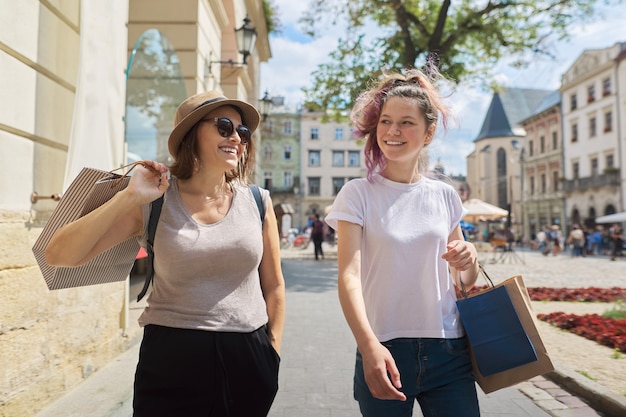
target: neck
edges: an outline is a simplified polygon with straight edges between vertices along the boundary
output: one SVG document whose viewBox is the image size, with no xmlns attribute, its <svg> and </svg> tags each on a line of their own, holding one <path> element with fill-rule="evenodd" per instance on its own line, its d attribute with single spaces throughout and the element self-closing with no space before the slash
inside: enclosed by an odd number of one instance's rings
<svg viewBox="0 0 626 417">
<path fill-rule="evenodd" d="M 420 181 L 421 175 L 417 166 L 413 169 L 397 169 L 397 167 L 393 167 L 388 165 L 382 172 L 383 177 L 394 182 L 410 184 Z"/>
<path fill-rule="evenodd" d="M 180 190 L 187 193 L 194 194 L 210 198 L 214 198 L 231 193 L 231 188 L 229 184 L 222 173 L 222 174 L 217 177 L 207 177 L 198 175 L 194 175 L 190 178 L 185 180 L 178 180 Z"/>
</svg>

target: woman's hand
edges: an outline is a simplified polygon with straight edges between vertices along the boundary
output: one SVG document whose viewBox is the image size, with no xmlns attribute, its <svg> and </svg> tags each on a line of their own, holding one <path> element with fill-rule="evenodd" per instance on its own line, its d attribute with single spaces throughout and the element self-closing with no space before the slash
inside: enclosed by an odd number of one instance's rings
<svg viewBox="0 0 626 417">
<path fill-rule="evenodd" d="M 386 400 L 396 400 L 405 401 L 407 396 L 398 389 L 402 387 L 399 371 L 393 358 L 389 350 L 377 341 L 369 347 L 360 351 L 363 359 L 363 367 L 365 380 L 372 395 L 376 398 Z"/>
<path fill-rule="evenodd" d="M 134 197 L 139 205 L 146 204 L 151 202 L 162 196 L 169 186 L 168 176 L 166 174 L 168 170 L 166 166 L 160 163 L 153 161 L 144 161 L 136 167 L 126 190 L 126 193 Z"/>
<path fill-rule="evenodd" d="M 477 261 L 477 251 L 472 243 L 462 240 L 455 240 L 448 242 L 447 247 L 447 252 L 441 257 L 447 261 L 449 265 L 459 271 L 464 271 L 469 269 L 475 265 Z"/>
</svg>

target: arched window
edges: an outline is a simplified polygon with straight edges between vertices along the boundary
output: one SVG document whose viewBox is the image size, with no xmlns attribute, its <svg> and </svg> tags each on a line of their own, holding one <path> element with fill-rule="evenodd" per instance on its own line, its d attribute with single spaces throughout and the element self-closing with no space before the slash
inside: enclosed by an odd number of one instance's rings
<svg viewBox="0 0 626 417">
<path fill-rule="evenodd" d="M 149 159 L 168 164 L 171 162 L 167 145 L 169 134 L 174 124 L 174 115 L 177 107 L 187 96 L 178 57 L 168 39 L 158 29 L 149 29 L 142 34 L 135 44 L 130 56 L 126 73 L 127 81 L 125 127 L 125 140 L 127 144 L 127 163 L 139 160 Z"/>
<path fill-rule="evenodd" d="M 506 152 L 503 148 L 499 148 L 496 155 L 497 171 L 497 190 L 498 206 L 502 208 L 507 207 L 508 199 L 508 194 L 507 167 L 507 161 Z"/>
</svg>

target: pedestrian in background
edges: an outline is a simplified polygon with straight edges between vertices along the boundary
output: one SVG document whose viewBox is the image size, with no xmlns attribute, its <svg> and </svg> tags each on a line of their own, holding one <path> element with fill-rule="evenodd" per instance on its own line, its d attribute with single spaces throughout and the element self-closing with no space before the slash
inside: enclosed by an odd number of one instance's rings
<svg viewBox="0 0 626 417">
<path fill-rule="evenodd" d="M 284 323 L 285 289 L 280 263 L 279 235 L 272 202 L 267 190 L 261 190 L 266 216 L 262 226 L 257 205 L 247 182 L 254 166 L 254 142 L 252 136 L 260 121 L 259 112 L 248 103 L 225 98 L 221 93 L 212 91 L 192 96 L 179 105 L 175 115 L 175 126 L 169 137 L 168 148 L 175 161 L 169 168 L 171 179 L 166 175 L 168 168 L 160 163 L 145 162 L 152 170 L 139 166 L 134 172 L 127 188 L 117 194 L 106 204 L 58 231 L 49 244 L 46 256 L 50 265 L 73 266 L 82 264 L 115 245 L 135 236 L 145 248 L 152 201 L 165 195 L 153 246 L 155 258 L 153 288 L 139 322 L 144 331 L 135 378 L 133 407 L 135 417 L 207 416 L 262 417 L 267 415 L 278 388 L 279 354 Z"/>
<path fill-rule="evenodd" d="M 324 222 L 320 218 L 320 214 L 315 214 L 315 219 L 312 225 L 311 238 L 314 244 L 314 248 L 315 260 L 324 259 L 324 255 L 322 247 L 322 244 L 324 240 L 324 231 L 325 227 Z"/>
<path fill-rule="evenodd" d="M 455 285 L 462 281 L 467 288 L 475 283 L 478 271 L 477 254 L 473 245 L 463 239 L 460 222 L 466 213 L 456 189 L 443 182 L 423 175 L 428 168 L 426 147 L 432 142 L 439 122 L 445 129 L 449 113 L 431 79 L 439 77 L 436 68 L 428 66 L 429 76 L 417 70 L 408 70 L 405 75 L 388 74 L 370 90 L 360 95 L 351 114 L 356 138 L 366 138 L 365 152 L 368 178 L 351 180 L 344 185 L 334 201 L 326 222 L 338 232 L 339 295 L 344 314 L 357 342 L 354 394 L 364 417 L 410 416 L 416 400 L 421 407 L 424 416 L 479 416 L 479 408 L 469 352 L 456 306 Z"/>
<path fill-rule="evenodd" d="M 572 251 L 571 255 L 574 257 L 578 257 L 583 256 L 584 238 L 584 234 L 582 230 L 578 224 L 574 224 L 568 236 L 567 240 L 567 244 L 572 247 Z"/>
<path fill-rule="evenodd" d="M 611 241 L 611 261 L 615 261 L 618 256 L 622 256 L 623 244 L 623 236 L 621 226 L 618 224 L 613 224 L 609 229 L 609 233 Z"/>
</svg>

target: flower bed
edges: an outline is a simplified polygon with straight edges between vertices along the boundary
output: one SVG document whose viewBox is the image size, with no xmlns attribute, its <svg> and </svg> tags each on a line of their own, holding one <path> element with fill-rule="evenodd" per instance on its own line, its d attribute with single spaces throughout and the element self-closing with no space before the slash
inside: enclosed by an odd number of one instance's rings
<svg viewBox="0 0 626 417">
<path fill-rule="evenodd" d="M 626 319 L 613 319 L 603 317 L 597 314 L 577 315 L 560 312 L 545 314 L 538 314 L 538 319 L 545 321 L 562 329 L 566 330 L 594 341 L 602 345 L 617 349 L 622 353 L 626 353 Z"/>
<path fill-rule="evenodd" d="M 533 301 L 568 301 L 591 302 L 613 302 L 626 299 L 626 290 L 618 287 L 606 288 L 591 287 L 585 288 L 559 288 L 536 287 L 532 288 L 528 288 L 528 293 Z"/>
</svg>

